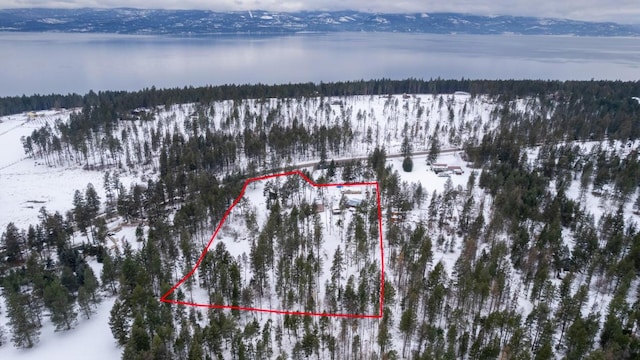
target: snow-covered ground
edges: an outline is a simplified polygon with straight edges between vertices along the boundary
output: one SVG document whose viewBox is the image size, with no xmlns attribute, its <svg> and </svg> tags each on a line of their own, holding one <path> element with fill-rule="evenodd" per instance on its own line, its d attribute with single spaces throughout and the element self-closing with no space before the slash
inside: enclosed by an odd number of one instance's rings
<svg viewBox="0 0 640 360">
<path fill-rule="evenodd" d="M 251 213 L 256 214 L 256 222 L 261 229 L 265 225 L 269 212 L 265 195 L 265 186 L 280 186 L 289 181 L 294 181 L 301 191 L 291 196 L 290 200 L 283 203 L 283 218 L 288 218 L 294 205 L 299 208 L 302 202 L 313 206 L 320 222 L 323 243 L 318 246 L 310 244 L 307 250 L 319 257 L 321 262 L 317 284 L 320 292 L 315 295 L 318 301 L 325 298 L 324 285 L 330 279 L 333 256 L 339 246 L 343 253 L 348 251 L 347 247 L 356 247 L 353 243 L 348 245 L 345 228 L 353 220 L 355 208 L 342 206 L 340 202 L 359 204 L 364 201 L 372 201 L 369 207 L 377 208 L 376 193 L 376 186 L 372 184 L 329 186 L 318 187 L 311 184 L 298 175 L 287 175 L 263 180 L 253 181 L 246 187 L 245 192 L 221 225 L 212 242 L 208 244 L 206 251 L 214 251 L 218 243 L 223 243 L 233 258 L 238 259 L 245 272 L 243 278 L 246 282 L 254 276 L 253 271 L 241 260 L 250 258 L 252 243 L 255 247 L 256 234 L 249 231 L 244 215 Z M 281 305 L 274 294 L 274 300 L 260 306 L 248 304 L 240 304 L 240 306 L 288 312 L 304 312 L 303 303 L 293 308 Z M 362 262 L 375 264 L 378 269 L 382 268 L 379 239 L 368 239 L 370 251 Z M 276 272 L 271 270 L 268 275 L 269 292 L 275 294 Z M 345 268 L 344 274 L 354 274 L 358 284 L 358 271 L 355 261 Z M 194 296 L 194 302 L 198 304 L 209 304 L 208 297 Z M 379 314 L 379 309 L 369 309 L 364 315 L 371 316 Z M 318 313 L 332 312 L 320 304 Z M 372 278 L 367 281 L 374 282 L 378 279 Z M 300 228 L 301 234 L 305 230 Z M 197 276 L 197 272 L 192 276 Z"/>
<path fill-rule="evenodd" d="M 449 178 L 454 188 L 461 187 L 465 189 L 472 171 L 478 170 L 468 168 L 458 152 L 455 152 L 442 155 L 438 157 L 437 162 L 451 166 L 459 166 L 464 170 L 463 174 L 459 175 L 452 174 L 448 177 L 442 177 L 430 170 L 430 166 L 426 164 L 427 160 L 426 156 L 419 156 L 413 157 L 413 168 L 412 172 L 404 172 L 402 169 L 402 158 L 394 158 L 387 161 L 399 173 L 401 180 L 413 184 L 420 183 L 424 190 L 425 200 L 422 206 L 423 210 L 414 210 L 409 220 L 416 222 L 421 221 L 426 223 L 427 219 L 426 209 L 429 203 L 429 198 L 434 191 L 441 193 L 445 187 L 445 184 Z M 443 251 L 443 249 L 434 248 L 434 264 L 441 260 L 448 274 L 451 274 L 454 265 L 460 254 L 460 241 L 458 241 L 458 246 L 454 247 L 453 251 Z"/>
<path fill-rule="evenodd" d="M 115 298 L 105 298 L 98 306 L 90 319 L 86 319 L 83 314 L 78 316 L 78 323 L 76 327 L 70 330 L 56 332 L 54 327 L 48 319 L 44 318 L 39 343 L 31 349 L 16 349 L 10 342 L 11 337 L 4 312 L 0 317 L 0 324 L 4 325 L 7 343 L 0 348 L 0 359 L 23 360 L 60 359 L 77 360 L 94 359 L 98 360 L 119 359 L 122 351 L 118 346 L 111 333 L 108 322 L 109 317 Z M 1 309 L 5 309 L 3 302 Z"/>
<path fill-rule="evenodd" d="M 496 106 L 492 99 L 483 96 L 418 94 L 413 96 L 363 96 L 295 99 L 289 100 L 270 99 L 264 100 L 219 101 L 202 108 L 211 119 L 211 129 L 233 133 L 243 133 L 245 116 L 253 116 L 264 121 L 275 111 L 279 126 L 291 126 L 295 118 L 309 128 L 350 122 L 354 137 L 353 145 L 337 154 L 328 153 L 328 158 L 343 158 L 366 157 L 375 146 L 385 146 L 388 155 L 400 153 L 404 134 L 408 134 L 414 152 L 427 151 L 433 137 L 438 138 L 442 149 L 459 148 L 466 139 L 481 139 L 484 134 L 497 126 Z M 45 124 L 54 125 L 55 120 L 68 121 L 71 110 L 12 115 L 0 118 L 0 139 L 3 150 L 0 155 L 0 230 L 12 221 L 21 229 L 37 221 L 40 207 L 45 206 L 49 212 L 58 211 L 64 213 L 71 209 L 74 190 L 84 190 L 90 181 L 104 201 L 103 172 L 82 170 L 82 164 L 52 167 L 25 157 L 21 137 L 30 135 L 33 130 Z M 101 358 L 110 359 L 120 355 L 106 322 L 113 299 L 107 299 L 100 305 L 94 318 L 87 322 L 82 318 L 77 328 L 70 332 L 53 334 L 49 323 L 43 330 L 41 342 L 35 349 L 23 351 L 14 350 L 10 343 L 0 348 L 0 358 L 13 358 L 14 353 L 37 358 L 50 352 L 52 347 L 66 358 L 75 358 L 73 347 L 58 347 L 50 338 L 72 339 L 83 328 L 83 335 L 90 336 L 110 351 L 100 352 Z M 123 142 L 126 151 L 133 153 L 136 146 L 140 146 L 139 139 L 148 139 L 152 131 L 171 134 L 179 132 L 188 138 L 188 121 L 198 109 L 195 103 L 154 108 L 155 118 L 150 121 L 122 122 L 116 134 L 125 129 L 130 135 L 128 141 Z M 400 172 L 402 181 L 421 182 L 427 198 L 434 190 L 441 192 L 448 177 L 439 177 L 428 169 L 424 156 L 415 156 L 413 173 L 404 173 L 401 169 L 401 158 L 390 158 L 387 163 Z M 339 195 L 327 191 L 325 195 L 325 213 L 321 216 L 325 243 L 325 254 L 328 264 L 335 249 L 339 232 L 334 223 L 338 215 L 330 213 Z M 437 161 L 460 166 L 465 170 L 464 175 L 452 175 L 450 179 L 454 187 L 466 185 L 470 172 L 457 152 L 442 155 Z M 122 246 L 125 240 L 135 245 L 135 227 L 115 223 L 108 226 L 116 230 L 112 240 L 114 247 Z M 460 241 L 452 250 L 435 250 L 434 260 L 443 262 L 449 275 L 460 251 Z M 257 207 L 265 204 L 260 183 L 249 187 L 247 195 Z M 519 100 L 512 106 L 519 111 L 530 111 L 536 104 L 528 100 Z M 303 158 L 287 160 L 290 165 L 317 160 L 319 154 L 309 154 Z M 243 245 L 236 243 L 230 247 L 235 257 L 248 251 L 248 241 Z M 120 179 L 126 186 L 136 181 L 137 175 L 123 172 Z M 322 289 L 329 271 L 323 271 L 323 279 L 319 283 Z M 418 221 L 424 217 L 417 212 L 410 221 Z M 152 178 L 153 168 L 147 168 L 143 173 Z M 76 234 L 74 242 L 83 241 L 83 237 Z M 221 236 L 217 241 L 234 241 Z M 245 159 L 239 159 L 238 163 L 243 164 Z M 264 217 L 257 222 L 263 225 Z M 347 212 L 344 220 L 352 215 Z"/>
<path fill-rule="evenodd" d="M 361 96 L 325 98 L 306 98 L 294 100 L 269 99 L 265 100 L 218 101 L 202 109 L 212 118 L 211 129 L 237 134 L 243 132 L 245 116 L 254 116 L 266 121 L 270 113 L 277 112 L 276 118 L 280 126 L 291 126 L 295 118 L 309 128 L 314 126 L 339 124 L 345 121 L 350 122 L 355 138 L 350 147 L 337 154 L 328 153 L 330 158 L 360 157 L 367 156 L 376 145 L 385 147 L 388 154 L 399 154 L 404 132 L 409 135 L 414 152 L 427 151 L 433 136 L 438 138 L 442 149 L 459 148 L 466 139 L 481 139 L 482 135 L 497 125 L 495 113 L 496 105 L 490 98 L 481 96 L 420 94 L 413 96 Z M 53 128 L 56 121 L 68 122 L 70 113 L 79 109 L 31 112 L 0 117 L 0 190 L 0 229 L 4 229 L 9 222 L 13 222 L 20 228 L 26 227 L 36 219 L 40 208 L 44 206 L 50 212 L 60 211 L 63 215 L 69 209 L 75 189 L 83 191 L 88 183 L 92 183 L 104 201 L 103 173 L 99 171 L 85 171 L 79 163 L 51 167 L 40 161 L 26 158 L 21 139 L 47 123 Z M 122 140 L 124 151 L 133 158 L 136 150 L 152 131 L 172 134 L 177 131 L 188 137 L 188 121 L 197 109 L 196 104 L 182 104 L 167 108 L 159 107 L 154 110 L 156 116 L 150 121 L 133 121 L 121 122 L 115 136 L 119 136 L 124 129 L 129 135 L 127 140 Z M 123 169 L 120 179 L 126 188 L 143 176 L 130 173 Z M 536 107 L 535 101 L 522 99 L 513 105 L 519 111 L 528 111 Z M 286 160 L 291 164 L 318 159 L 319 154 L 308 154 L 306 158 Z M 98 162 L 95 158 L 89 157 L 88 163 Z M 144 168 L 142 172 L 153 172 L 153 168 Z M 244 158 L 239 158 L 237 164 L 245 164 Z"/>
<path fill-rule="evenodd" d="M 468 139 L 479 139 L 497 125 L 496 106 L 490 98 L 461 95 L 427 95 L 412 96 L 364 96 L 325 98 L 322 104 L 318 98 L 285 101 L 274 99 L 264 100 L 222 101 L 211 104 L 206 110 L 213 120 L 211 127 L 218 131 L 241 133 L 245 126 L 243 120 L 247 114 L 265 119 L 275 108 L 282 126 L 291 125 L 294 118 L 311 127 L 316 119 L 325 126 L 350 120 L 356 139 L 349 149 L 342 149 L 340 154 L 329 154 L 329 158 L 365 157 L 376 145 L 384 145 L 388 154 L 399 154 L 405 130 L 409 134 L 414 152 L 426 151 L 434 135 L 440 140 L 442 149 L 457 148 Z M 44 205 L 49 212 L 71 210 L 74 190 L 84 190 L 89 182 L 93 183 L 104 201 L 103 172 L 83 170 L 80 165 L 72 164 L 62 167 L 52 167 L 25 157 L 20 139 L 46 123 L 52 124 L 57 119 L 68 120 L 70 110 L 11 115 L 0 118 L 0 232 L 12 221 L 21 229 L 38 221 L 39 209 Z M 0 359 L 33 359 L 46 358 L 83 359 L 89 357 L 97 359 L 119 358 L 121 350 L 116 346 L 108 326 L 109 314 L 114 298 L 105 298 L 90 321 L 80 317 L 78 326 L 69 332 L 55 332 L 46 318 L 40 342 L 33 350 L 15 350 L 9 342 L 0 348 Z M 399 173 L 401 182 L 422 185 L 425 196 L 422 206 L 408 214 L 407 220 L 414 223 L 427 220 L 427 209 L 432 192 L 442 193 L 448 181 L 453 188 L 465 189 L 473 170 L 468 167 L 458 151 L 440 154 L 436 162 L 463 168 L 463 174 L 442 178 L 429 169 L 424 155 L 413 156 L 413 172 L 402 171 L 402 157 L 389 158 L 386 163 Z M 131 134 L 128 146 L 133 149 L 137 138 L 146 139 L 151 131 L 188 134 L 186 121 L 196 110 L 195 103 L 155 109 L 155 119 L 147 122 L 127 122 L 121 126 Z M 340 215 L 331 214 L 340 195 L 337 188 L 328 188 L 321 194 L 311 186 L 305 193 L 308 204 L 322 198 L 325 208 L 320 217 L 325 241 L 322 255 L 327 266 L 340 240 L 340 232 L 336 224 L 337 217 L 344 217 L 344 223 L 348 223 L 352 215 L 348 211 Z M 235 259 L 250 252 L 250 242 L 240 230 L 245 226 L 243 216 L 234 213 L 227 221 L 212 246 L 224 241 Z M 454 232 L 443 236 L 447 245 L 438 244 L 434 238 L 432 267 L 441 260 L 449 277 L 454 273 L 454 265 L 463 250 L 462 237 Z M 580 193 L 580 180 L 574 180 L 566 193 L 570 198 L 580 200 L 585 210 L 592 213 L 597 223 L 602 214 L 615 206 L 611 200 L 596 197 L 589 191 Z M 257 182 L 247 187 L 246 202 L 238 205 L 237 212 L 255 210 L 258 224 L 262 227 L 266 220 L 264 182 Z M 533 308 L 529 293 L 522 288 L 522 275 L 512 269 L 507 258 L 511 298 L 516 299 L 518 312 L 526 318 Z M 113 230 L 112 247 L 121 247 L 126 241 L 137 247 L 135 240 L 135 226 L 116 221 L 108 225 Z M 596 309 L 604 317 L 610 298 L 590 289 L 589 302 L 583 309 L 583 316 Z M 490 218 L 490 196 L 477 188 L 477 177 L 474 195 L 477 204 L 484 203 L 485 220 Z M 523 99 L 512 104 L 514 110 L 526 113 L 536 108 L 536 101 Z M 123 172 L 120 180 L 126 185 L 140 181 L 140 174 Z M 291 165 L 317 160 L 317 153 L 296 159 L 287 159 Z M 638 222 L 639 218 L 631 212 L 631 202 L 625 209 L 625 219 Z M 533 148 L 527 151 L 529 160 L 534 163 L 541 149 Z M 208 299 L 204 292 L 193 291 L 197 302 L 205 303 Z M 579 143 L 586 154 L 598 143 Z M 572 232 L 563 229 L 564 242 L 571 245 Z M 143 171 L 145 177 L 154 178 L 154 170 L 152 166 Z M 322 290 L 329 272 L 324 269 L 319 284 Z M 610 147 L 624 150 L 624 146 L 635 149 L 638 145 L 614 144 Z M 392 310 L 399 318 L 401 310 L 398 300 Z M 400 337 L 395 330 L 396 349 L 401 349 Z M 90 264 L 99 275 L 99 264 L 91 260 Z M 201 252 L 208 238 L 204 238 L 196 251 Z M 385 250 L 385 264 L 389 264 L 391 254 Z M 490 246 L 479 243 L 478 253 Z M 0 324 L 6 324 L 4 312 L 0 317 Z M 81 235 L 75 235 L 75 242 L 84 241 Z M 560 280 L 552 278 L 551 282 L 558 287 Z M 233 120 L 234 109 L 238 111 L 237 120 Z M 391 280 L 396 275 L 386 270 Z M 86 353 L 87 346 L 93 350 L 91 354 Z M 388 225 L 384 219 L 383 234 Z M 244 164 L 244 159 L 239 159 L 238 164 Z"/>
<path fill-rule="evenodd" d="M 92 183 L 104 202 L 103 172 L 84 170 L 78 166 L 56 167 L 48 166 L 25 156 L 21 138 L 29 135 L 36 129 L 46 124 L 53 125 L 56 120 L 67 121 L 72 110 L 51 110 L 0 117 L 0 233 L 4 231 L 8 223 L 13 222 L 20 229 L 25 229 L 31 224 L 37 223 L 41 208 L 45 207 L 49 214 L 57 211 L 63 214 L 72 208 L 73 195 L 76 189 L 84 192 L 88 183 Z M 88 320 L 82 315 L 78 315 L 78 325 L 70 331 L 55 332 L 55 328 L 45 317 L 39 343 L 32 349 L 20 350 L 13 347 L 6 316 L 4 301 L 0 301 L 0 323 L 4 327 L 6 344 L 0 348 L 0 359 L 41 359 L 45 358 L 60 359 L 118 359 L 122 350 L 118 347 L 111 334 L 108 323 L 109 313 L 116 298 L 107 297 L 99 304 L 94 315 Z M 135 245 L 135 227 L 126 226 L 121 227 L 116 223 L 109 226 L 118 229 L 112 238 L 121 246 L 125 240 Z M 95 273 L 99 277 L 101 265 L 94 260 L 88 260 Z M 121 177 L 121 182 L 127 186 L 136 179 L 133 175 Z M 74 240 L 78 242 L 86 241 L 83 235 L 76 234 Z"/>
<path fill-rule="evenodd" d="M 35 130 L 46 124 L 53 125 L 57 119 L 68 122 L 69 114 L 74 110 L 65 110 L 55 111 L 51 110 L 0 117 L 0 228 L 3 232 L 9 222 L 13 222 L 18 228 L 23 229 L 38 221 L 38 216 L 41 208 L 45 207 L 50 214 L 57 211 L 63 215 L 72 208 L 73 195 L 76 189 L 84 193 L 88 183 L 92 183 L 103 202 L 105 198 L 105 191 L 103 185 L 104 172 L 84 170 L 79 166 L 74 165 L 64 166 L 49 166 L 41 162 L 25 156 L 21 138 L 30 135 Z M 121 176 L 121 182 L 127 187 L 136 177 L 129 175 Z"/>
</svg>

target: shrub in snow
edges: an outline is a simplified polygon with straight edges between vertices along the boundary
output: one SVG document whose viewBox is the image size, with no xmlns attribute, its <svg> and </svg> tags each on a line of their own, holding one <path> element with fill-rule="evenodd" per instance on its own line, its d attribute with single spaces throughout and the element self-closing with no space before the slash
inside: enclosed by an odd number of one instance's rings
<svg viewBox="0 0 640 360">
<path fill-rule="evenodd" d="M 406 172 L 411 172 L 413 168 L 413 163 L 411 158 L 409 157 L 405 157 L 402 164 L 403 170 Z"/>
</svg>

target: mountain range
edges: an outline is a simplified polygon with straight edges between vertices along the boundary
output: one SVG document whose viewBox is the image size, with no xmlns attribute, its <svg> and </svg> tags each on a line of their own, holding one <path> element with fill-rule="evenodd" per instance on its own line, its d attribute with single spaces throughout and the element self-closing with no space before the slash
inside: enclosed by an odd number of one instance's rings
<svg viewBox="0 0 640 360">
<path fill-rule="evenodd" d="M 640 36 L 640 26 L 620 24 L 609 22 L 590 22 L 573 20 L 514 16 L 484 16 L 455 13 L 408 13 L 404 14 L 378 13 L 368 13 L 355 11 L 307 12 L 274 12 L 261 10 L 237 12 L 216 12 L 204 10 L 148 10 L 127 8 L 105 9 L 86 8 L 82 9 L 37 9 L 10 9 L 0 10 L 0 31 L 25 32 L 105 33 L 120 34 L 141 34 L 175 36 L 208 36 L 226 34 L 268 35 L 306 33 L 351 32 L 381 32 L 459 34 L 510 34 L 533 35 L 614 36 Z"/>
</svg>

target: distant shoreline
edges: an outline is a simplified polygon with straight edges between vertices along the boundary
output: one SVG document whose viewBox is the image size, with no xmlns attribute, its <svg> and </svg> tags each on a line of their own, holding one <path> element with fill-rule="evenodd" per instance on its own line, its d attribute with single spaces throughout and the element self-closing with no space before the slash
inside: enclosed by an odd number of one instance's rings
<svg viewBox="0 0 640 360">
<path fill-rule="evenodd" d="M 625 36 L 640 37 L 640 25 L 621 24 L 612 22 L 598 22 L 517 16 L 484 16 L 456 13 L 372 13 L 353 11 L 330 11 L 272 12 L 261 10 L 226 12 L 216 12 L 204 10 L 172 10 L 115 8 L 111 9 L 10 9 L 0 10 L 0 31 L 33 32 L 96 33 L 190 37 L 210 37 L 234 35 L 270 36 L 292 34 L 351 32 L 488 35 L 512 34 L 517 35 L 560 35 L 583 36 Z"/>
</svg>

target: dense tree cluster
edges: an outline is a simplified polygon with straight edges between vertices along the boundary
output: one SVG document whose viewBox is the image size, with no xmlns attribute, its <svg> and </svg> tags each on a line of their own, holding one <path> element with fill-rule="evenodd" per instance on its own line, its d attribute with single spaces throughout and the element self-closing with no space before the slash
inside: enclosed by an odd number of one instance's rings
<svg viewBox="0 0 640 360">
<path fill-rule="evenodd" d="M 586 82 L 423 80 L 382 80 L 321 84 L 227 86 L 61 96 L 40 96 L 0 99 L 0 112 L 13 112 L 58 106 L 82 108 L 68 120 L 37 129 L 22 142 L 27 154 L 52 165 L 74 163 L 105 168 L 103 200 L 92 183 L 75 193 L 68 214 L 41 212 L 40 223 L 21 229 L 9 223 L 0 240 L 3 310 L 9 320 L 5 337 L 18 347 L 35 347 L 45 320 L 62 332 L 91 316 L 103 296 L 116 297 L 108 323 L 125 359 L 287 358 L 552 359 L 556 354 L 570 359 L 631 358 L 640 356 L 638 277 L 640 269 L 640 232 L 626 209 L 640 210 L 640 165 L 636 141 L 640 136 L 640 105 L 629 97 L 640 92 L 638 82 Z M 270 316 L 243 311 L 172 306 L 157 299 L 193 267 L 213 228 L 239 194 L 247 177 L 290 167 L 296 158 L 322 161 L 314 174 L 318 181 L 380 181 L 387 265 L 382 318 L 373 320 L 286 315 Z M 376 202 L 370 196 L 348 216 L 339 215 L 341 245 L 332 254 L 321 254 L 326 233 L 312 204 L 303 201 L 304 189 L 297 180 L 268 183 L 265 195 L 269 208 L 262 224 L 250 204 L 237 204 L 242 214 L 238 219 L 251 246 L 245 257 L 234 257 L 223 242 L 206 252 L 198 271 L 171 295 L 174 300 L 189 301 L 202 292 L 212 303 L 262 307 L 273 301 L 299 310 L 357 314 L 378 311 L 380 270 L 371 259 L 379 233 Z M 387 164 L 388 150 L 374 141 L 375 128 L 355 129 L 343 104 L 328 104 L 323 96 L 456 91 L 488 95 L 497 104 L 491 118 L 499 125 L 477 137 L 462 138 L 452 121 L 458 116 L 444 97 L 438 99 L 448 118 L 429 140 L 426 155 L 434 162 L 444 142 L 464 147 L 468 163 L 476 168 L 465 186 L 455 186 L 450 179 L 437 191 L 406 181 Z M 111 247 L 108 224 L 112 220 L 136 227 L 136 246 Z M 404 172 L 413 171 L 412 138 L 420 129 L 399 124 Z M 367 160 L 329 161 L 358 140 L 370 145 Z M 127 187 L 118 180 L 122 171 L 154 169 L 157 176 Z M 153 109 L 158 104 L 181 112 L 182 103 L 193 103 L 181 124 Z M 216 100 L 225 100 L 229 110 L 220 123 L 213 123 Z M 600 204 L 597 214 L 585 203 L 594 197 Z M 516 110 L 523 96 L 532 113 Z M 389 98 L 385 111 L 403 111 Z M 89 264 L 95 260 L 103 265 L 98 275 Z M 313 114 L 301 109 L 306 102 L 315 104 Z M 325 284 L 319 281 L 323 267 L 329 270 Z M 365 123 L 366 115 L 360 114 L 354 123 Z M 331 111 L 344 112 L 332 118 Z"/>
<path fill-rule="evenodd" d="M 294 98 L 318 96 L 336 96 L 429 93 L 452 93 L 465 90 L 473 95 L 485 94 L 505 101 L 519 97 L 532 97 L 541 99 L 538 119 L 528 119 L 521 122 L 523 136 L 528 136 L 538 142 L 545 138 L 535 129 L 546 124 L 555 136 L 568 135 L 572 138 L 584 139 L 593 136 L 599 137 L 606 131 L 623 139 L 630 137 L 636 138 L 640 133 L 640 126 L 633 119 L 638 113 L 638 103 L 630 97 L 640 94 L 640 82 L 586 81 L 484 80 L 405 79 L 401 80 L 379 79 L 315 84 L 308 83 L 281 85 L 230 85 L 165 89 L 148 88 L 137 92 L 112 91 L 92 92 L 82 96 L 76 94 L 64 95 L 38 95 L 0 98 L 0 116 L 30 111 L 54 108 L 101 107 L 125 114 L 134 109 L 196 102 L 206 104 L 214 101 L 229 100 L 279 98 Z M 554 121 L 547 121 L 547 115 L 552 114 Z M 508 113 L 509 109 L 506 105 L 503 112 Z"/>
<path fill-rule="evenodd" d="M 31 226 L 26 230 L 21 230 L 10 222 L 2 236 L 3 254 L 7 266 L 2 268 L 3 290 L 12 342 L 18 347 L 31 347 L 37 344 L 44 317 L 48 317 L 57 330 L 68 330 L 76 325 L 79 309 L 87 319 L 93 314 L 95 306 L 100 302 L 99 285 L 96 275 L 80 253 L 100 253 L 105 251 L 102 246 L 83 245 L 81 248 L 72 246 L 71 238 L 78 219 L 70 213 L 66 219 L 58 213 L 50 214 L 43 208 L 41 212 L 41 223 Z M 95 216 L 89 222 L 95 222 Z"/>
</svg>

